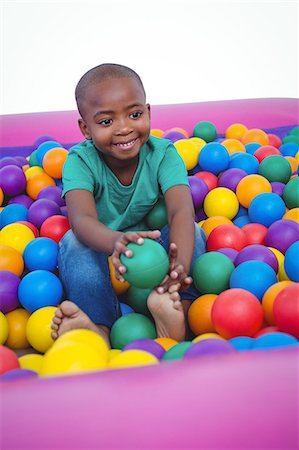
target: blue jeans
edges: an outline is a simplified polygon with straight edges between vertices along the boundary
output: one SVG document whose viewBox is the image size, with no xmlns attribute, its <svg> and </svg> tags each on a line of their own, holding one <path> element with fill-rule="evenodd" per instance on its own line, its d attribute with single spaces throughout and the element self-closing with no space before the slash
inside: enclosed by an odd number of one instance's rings
<svg viewBox="0 0 299 450">
<path fill-rule="evenodd" d="M 97 252 L 82 244 L 75 236 L 70 229 L 63 237 L 60 242 L 60 248 L 58 259 L 59 275 L 63 285 L 64 289 L 65 298 L 69 299 L 78 305 L 90 318 L 94 323 L 104 325 L 110 328 L 113 324 L 120 316 L 119 300 L 113 289 L 110 278 L 110 273 L 107 253 Z M 196 232 L 195 235 L 195 243 L 191 269 L 196 259 L 206 251 L 206 239 L 204 231 L 195 223 Z M 194 300 L 200 295 L 193 283 L 188 289 L 180 292 L 182 299 Z M 161 229 L 161 235 L 158 241 L 165 249 L 168 253 L 169 245 L 169 226 L 167 225 Z"/>
</svg>

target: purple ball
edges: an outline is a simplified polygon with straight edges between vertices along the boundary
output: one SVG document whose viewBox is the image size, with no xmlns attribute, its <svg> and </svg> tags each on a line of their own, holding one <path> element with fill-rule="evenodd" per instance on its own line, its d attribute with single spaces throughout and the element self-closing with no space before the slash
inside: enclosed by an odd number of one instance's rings
<svg viewBox="0 0 299 450">
<path fill-rule="evenodd" d="M 17 161 L 17 165 L 20 165 L 18 166 L 23 167 L 24 165 L 28 165 L 29 163 L 27 159 L 25 157 L 21 156 L 16 156 L 15 159 Z"/>
<path fill-rule="evenodd" d="M 188 180 L 192 197 L 193 203 L 195 210 L 199 209 L 202 205 L 205 198 L 209 190 L 207 184 L 201 178 L 194 176 L 188 176 Z"/>
<path fill-rule="evenodd" d="M 55 139 L 50 136 L 46 135 L 45 135 L 38 137 L 35 141 L 33 145 L 36 150 L 42 143 L 43 143 L 47 141 L 55 141 Z"/>
<path fill-rule="evenodd" d="M 28 211 L 28 221 L 35 225 L 36 227 L 40 228 L 43 222 L 49 217 L 53 215 L 61 215 L 60 207 L 54 201 L 46 199 L 41 199 L 35 201 L 30 207 Z"/>
<path fill-rule="evenodd" d="M 233 263 L 235 263 L 236 258 L 238 254 L 238 251 L 232 248 L 221 248 L 217 250 L 217 251 L 223 254 L 229 258 L 230 258 Z"/>
<path fill-rule="evenodd" d="M 271 182 L 272 192 L 282 197 L 284 188 L 285 188 L 285 184 L 281 182 Z"/>
<path fill-rule="evenodd" d="M 37 196 L 37 200 L 42 199 L 46 199 L 54 201 L 59 207 L 66 205 L 64 200 L 61 196 L 62 192 L 61 188 L 57 186 L 47 186 L 41 190 Z"/>
<path fill-rule="evenodd" d="M 203 208 L 201 208 L 197 210 L 195 216 L 195 220 L 198 222 L 202 221 L 200 220 L 204 220 L 208 217 L 207 216 Z"/>
<path fill-rule="evenodd" d="M 16 309 L 19 304 L 18 293 L 18 289 L 20 282 L 20 278 L 12 272 L 4 270 L 0 270 L 0 311 L 5 314 Z"/>
<path fill-rule="evenodd" d="M 190 346 L 184 354 L 184 358 L 191 358 L 210 355 L 228 353 L 236 353 L 237 351 L 232 344 L 225 340 L 216 338 L 208 338 L 210 339 L 205 339 L 201 341 L 196 342 Z"/>
<path fill-rule="evenodd" d="M 12 157 L 3 157 L 5 158 L 1 158 L 0 163 L 0 170 L 3 167 L 10 165 L 15 165 L 19 167 L 20 167 L 20 165 L 16 159 Z"/>
<path fill-rule="evenodd" d="M 67 206 L 62 206 L 60 207 L 61 215 L 62 215 L 66 217 L 68 217 L 68 213 Z"/>
<path fill-rule="evenodd" d="M 25 190 L 26 186 L 26 178 L 24 173 L 22 169 L 16 165 L 8 165 L 0 168 L 0 186 L 5 194 L 9 196 L 14 196 L 20 194 Z"/>
<path fill-rule="evenodd" d="M 248 175 L 244 170 L 237 168 L 226 169 L 220 176 L 219 179 L 219 187 L 224 187 L 236 192 L 236 190 L 237 186 L 241 179 Z"/>
<path fill-rule="evenodd" d="M 291 245 L 295 242 L 299 240 L 299 224 L 292 220 L 285 219 L 281 219 L 276 221 L 270 225 L 266 234 L 265 241 L 266 246 L 275 248 L 284 254 Z"/>
<path fill-rule="evenodd" d="M 123 351 L 136 349 L 134 350 L 142 350 L 150 353 L 157 357 L 158 359 L 162 358 L 165 352 L 165 349 L 158 343 L 153 340 L 147 338 L 143 338 L 131 342 L 126 345 L 123 349 Z"/>
<path fill-rule="evenodd" d="M 27 208 L 29 208 L 34 201 L 33 199 L 28 196 L 24 194 L 21 194 L 11 198 L 8 203 L 9 204 L 20 204 L 26 207 Z"/>
<path fill-rule="evenodd" d="M 0 377 L 1 381 L 6 380 L 18 380 L 23 379 L 34 378 L 38 376 L 38 373 L 32 370 L 23 368 L 16 368 L 10 370 L 6 372 L 2 375 Z"/>
<path fill-rule="evenodd" d="M 171 131 L 167 131 L 163 136 L 162 135 L 163 139 L 167 139 L 173 142 L 173 143 L 179 140 L 183 139 L 187 139 L 186 135 L 183 133 L 179 131 L 175 130 L 169 130 Z"/>
<path fill-rule="evenodd" d="M 274 253 L 267 247 L 263 245 L 259 244 L 253 244 L 247 246 L 240 250 L 237 256 L 235 261 L 235 265 L 237 266 L 242 263 L 251 260 L 256 260 L 261 261 L 269 265 L 277 273 L 279 267 L 278 265 L 278 261 Z"/>
</svg>

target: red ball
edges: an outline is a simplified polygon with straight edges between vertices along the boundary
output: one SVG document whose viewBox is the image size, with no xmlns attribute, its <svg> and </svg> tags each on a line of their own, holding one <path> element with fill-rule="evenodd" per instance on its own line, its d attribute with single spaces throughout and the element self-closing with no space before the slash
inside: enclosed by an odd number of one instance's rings
<svg viewBox="0 0 299 450">
<path fill-rule="evenodd" d="M 18 358 L 15 352 L 7 347 L 2 345 L 0 345 L 0 375 L 4 374 L 6 372 L 16 368 L 19 368 L 20 366 L 18 359 Z"/>
<path fill-rule="evenodd" d="M 278 327 L 274 326 L 266 326 L 259 330 L 254 337 L 257 338 L 268 333 L 279 332 Z"/>
<path fill-rule="evenodd" d="M 223 224 L 213 229 L 209 235 L 207 241 L 207 247 L 208 251 L 216 251 L 222 248 L 232 248 L 239 251 L 243 248 L 248 244 L 246 235 L 244 231 L 240 228 L 232 224 Z"/>
<path fill-rule="evenodd" d="M 299 339 L 299 283 L 292 283 L 281 290 L 275 299 L 273 305 L 273 310 L 274 318 L 279 330 L 292 335 Z"/>
<path fill-rule="evenodd" d="M 67 217 L 60 215 L 55 215 L 48 217 L 43 223 L 40 229 L 40 236 L 43 237 L 47 237 L 52 239 L 56 242 L 59 243 L 59 242 L 66 232 L 70 229 L 70 225 Z"/>
<path fill-rule="evenodd" d="M 218 177 L 214 174 L 210 172 L 206 171 L 202 171 L 195 174 L 193 175 L 195 176 L 202 179 L 207 185 L 209 191 L 217 187 L 218 185 Z"/>
<path fill-rule="evenodd" d="M 282 140 L 277 135 L 273 134 L 268 134 L 269 141 L 269 145 L 274 146 L 274 147 L 279 149 L 279 148 L 282 144 Z"/>
<path fill-rule="evenodd" d="M 16 223 L 20 223 L 27 226 L 27 227 L 31 229 L 35 237 L 39 237 L 39 232 L 36 226 L 30 222 L 26 221 L 19 221 Z"/>
<path fill-rule="evenodd" d="M 247 245 L 257 244 L 264 245 L 265 245 L 265 239 L 268 229 L 267 227 L 261 224 L 257 223 L 249 223 L 242 227 L 242 229 L 245 233 L 247 238 Z"/>
<path fill-rule="evenodd" d="M 280 155 L 281 157 L 281 152 L 275 147 L 271 145 L 264 145 L 266 146 L 262 146 L 259 148 L 254 152 L 254 155 L 258 160 L 260 162 L 264 159 L 269 156 L 276 155 Z"/>
<path fill-rule="evenodd" d="M 217 332 L 226 339 L 230 339 L 239 336 L 246 336 L 253 337 L 260 329 L 263 323 L 263 309 L 257 297 L 250 292 L 240 288 L 233 288 L 222 292 L 217 297 L 213 305 L 211 315 L 213 324 Z"/>
</svg>

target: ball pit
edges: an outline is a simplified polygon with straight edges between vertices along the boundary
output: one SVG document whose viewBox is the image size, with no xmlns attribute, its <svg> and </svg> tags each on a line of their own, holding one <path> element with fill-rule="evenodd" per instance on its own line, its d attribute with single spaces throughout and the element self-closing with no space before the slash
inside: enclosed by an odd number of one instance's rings
<svg viewBox="0 0 299 450">
<path fill-rule="evenodd" d="M 84 448 L 134 446 L 137 442 L 140 447 L 185 447 L 243 448 L 245 443 L 250 448 L 296 448 L 296 419 L 297 401 L 294 395 L 297 379 L 296 364 L 297 352 L 296 337 L 287 334 L 286 328 L 294 334 L 294 324 L 287 315 L 296 305 L 290 305 L 281 312 L 281 299 L 277 304 L 278 321 L 285 331 L 267 332 L 264 336 L 247 338 L 248 350 L 244 349 L 244 336 L 235 337 L 243 344 L 221 340 L 221 336 L 209 337 L 204 333 L 196 337 L 197 341 L 179 343 L 167 338 L 153 339 L 166 349 L 161 364 L 152 359 L 153 366 L 123 370 L 111 370 L 128 365 L 150 363 L 148 353 L 138 350 L 141 354 L 118 353 L 125 361 L 111 363 L 109 373 L 104 369 L 108 362 L 95 361 L 95 356 L 82 362 L 80 367 L 98 371 L 76 377 L 77 370 L 70 369 L 60 370 L 61 374 L 73 373 L 72 378 L 57 376 L 57 360 L 66 366 L 72 364 L 63 350 L 44 368 L 43 379 L 13 374 L 19 365 L 14 352 L 6 347 L 12 357 L 11 376 L 7 370 L 6 386 L 13 384 L 13 389 L 3 389 L 3 396 L 6 412 L 3 422 L 3 445 L 10 448 L 42 448 L 46 444 L 54 449 L 59 439 L 61 446 Z M 231 169 L 240 169 L 248 175 L 259 174 L 259 161 L 253 154 L 262 146 L 271 145 L 281 152 L 275 158 L 296 158 L 288 149 L 280 151 L 281 142 L 285 145 L 298 137 L 284 130 L 295 130 L 298 102 L 291 99 L 260 99 L 254 100 L 215 102 L 184 105 L 166 105 L 152 108 L 152 127 L 169 132 L 179 125 L 187 134 L 177 129 L 181 136 L 192 136 L 194 127 L 202 118 L 214 125 L 220 138 L 240 139 L 246 151 L 233 152 L 230 147 L 230 162 L 223 173 Z M 29 155 L 29 169 L 41 170 L 47 151 L 35 150 L 44 142 L 54 140 L 54 148 L 67 147 L 81 139 L 77 126 L 77 112 L 63 113 L 46 113 L 3 117 L 3 147 L 0 154 L 6 156 L 19 156 L 12 165 L 26 166 L 20 155 Z M 272 187 L 269 192 L 280 197 L 289 210 L 272 222 L 285 221 L 285 214 L 296 224 L 294 209 L 298 208 L 297 175 L 292 167 L 294 177 L 288 181 L 285 169 L 275 177 L 286 183 L 281 197 Z M 55 180 L 44 171 L 28 177 L 27 197 L 34 201 L 42 199 L 55 200 L 42 194 L 50 187 L 61 187 L 60 180 Z M 239 226 L 246 234 L 248 244 L 265 245 L 265 237 L 270 226 L 262 221 Z M 5 236 L 5 227 L 0 232 L 0 245 L 11 246 L 22 254 L 34 235 L 21 234 L 15 243 L 16 228 Z M 206 183 L 210 192 L 216 188 L 221 174 L 217 168 L 217 175 L 201 168 L 192 161 L 190 176 L 196 175 Z M 49 338 L 49 318 L 53 311 L 45 317 L 35 321 L 33 333 L 37 341 L 34 345 L 40 346 L 42 338 L 39 328 L 43 322 Z M 42 229 L 48 220 L 66 219 L 64 228 L 54 233 L 56 243 L 70 227 L 65 216 L 57 214 L 45 220 L 38 231 L 43 237 Z M 75 360 L 90 353 L 90 348 L 82 344 L 83 348 L 68 352 Z M 178 413 L 188 409 L 188 420 L 173 429 Z M 105 424 L 117 420 L 121 432 L 112 435 Z M 230 220 L 235 222 L 237 214 L 246 218 L 248 211 L 237 208 Z M 294 256 L 288 257 L 286 248 L 286 266 L 291 266 L 294 273 Z M 53 390 L 60 401 L 60 414 L 57 414 L 57 403 L 53 401 Z M 237 188 L 237 182 L 229 186 L 223 177 L 226 189 Z M 201 408 L 194 403 L 195 396 L 201 399 Z M 213 143 L 214 137 L 205 135 L 205 141 Z M 151 433 L 144 433 L 145 424 L 150 425 Z M 96 432 L 82 433 L 84 426 Z M 130 421 L 124 424 L 123 417 L 130 415 Z M 204 148 L 197 146 L 197 158 Z M 203 138 L 202 130 L 198 131 L 198 140 Z M 46 234 L 51 233 L 52 228 L 49 223 Z M 198 356 L 184 356 L 188 351 Z M 47 134 L 51 135 L 43 139 L 36 137 Z M 100 407 L 105 404 L 105 414 Z M 213 431 L 218 423 L 218 433 Z M 49 433 L 49 429 L 55 429 L 55 433 Z M 7 203 L 3 196 L 4 209 Z M 29 209 L 31 204 L 22 204 Z M 275 214 L 279 205 L 274 205 Z M 267 156 L 260 162 L 265 164 Z M 293 280 L 289 286 L 297 285 Z M 39 308 L 31 317 L 43 309 Z M 203 226 L 206 218 L 203 213 Z M 280 405 L 279 411 L 274 405 Z"/>
</svg>

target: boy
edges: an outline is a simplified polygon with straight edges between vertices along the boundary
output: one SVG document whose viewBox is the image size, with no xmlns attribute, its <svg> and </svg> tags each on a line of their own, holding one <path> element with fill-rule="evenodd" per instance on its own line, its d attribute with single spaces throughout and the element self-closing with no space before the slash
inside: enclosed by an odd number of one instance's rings
<svg viewBox="0 0 299 450">
<path fill-rule="evenodd" d="M 60 242 L 59 263 L 59 272 L 67 296 L 72 301 L 64 301 L 56 311 L 52 325 L 54 339 L 68 330 L 76 328 L 88 328 L 100 334 L 109 345 L 110 328 L 119 316 L 119 303 L 111 285 L 108 258 L 110 254 L 117 278 L 122 282 L 126 268 L 120 263 L 120 253 L 130 257 L 133 253 L 126 247 L 130 241 L 142 245 L 144 238 L 157 239 L 169 253 L 169 274 L 157 288 L 153 290 L 148 299 L 148 306 L 154 318 L 158 336 L 165 336 L 181 341 L 185 339 L 186 330 L 185 319 L 187 308 L 185 299 L 194 299 L 199 295 L 191 285 L 192 279 L 188 275 L 192 263 L 205 249 L 205 237 L 203 231 L 194 222 L 194 210 L 185 165 L 171 142 L 150 136 L 150 105 L 146 103 L 144 87 L 137 73 L 127 67 L 115 64 L 102 64 L 88 71 L 80 80 L 76 88 L 76 102 L 80 114 L 79 127 L 86 140 L 71 149 L 63 170 L 63 194 L 66 200 L 71 228 Z M 163 194 L 165 200 L 169 225 L 160 230 L 149 231 L 144 218 Z M 179 292 L 184 296 L 182 301 Z"/>
</svg>

